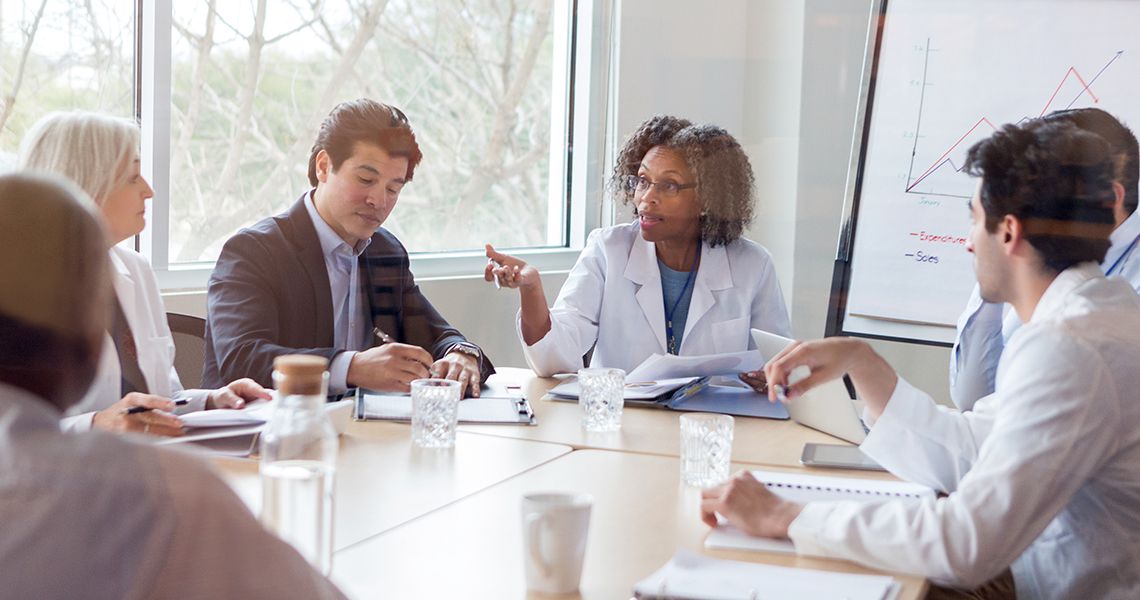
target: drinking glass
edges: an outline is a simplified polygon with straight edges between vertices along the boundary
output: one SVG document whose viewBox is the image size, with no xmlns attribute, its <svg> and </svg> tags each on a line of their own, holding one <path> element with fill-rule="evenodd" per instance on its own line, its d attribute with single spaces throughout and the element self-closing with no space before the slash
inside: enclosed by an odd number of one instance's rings
<svg viewBox="0 0 1140 600">
<path fill-rule="evenodd" d="M 579 403 L 582 410 L 582 425 L 588 431 L 614 431 L 620 428 L 624 402 L 624 390 L 625 374 L 623 370 L 611 368 L 586 368 L 578 371 L 579 395 Z"/>
<path fill-rule="evenodd" d="M 703 488 L 714 486 L 729 478 L 734 419 L 727 415 L 704 413 L 689 413 L 680 416 L 680 438 L 681 452 L 680 469 L 681 479 L 686 485 Z"/>
<path fill-rule="evenodd" d="M 460 400 L 460 387 L 458 381 L 439 379 L 418 379 L 411 382 L 412 412 L 412 436 L 414 445 L 425 448 L 450 448 L 454 446 L 457 422 L 458 405 Z"/>
</svg>

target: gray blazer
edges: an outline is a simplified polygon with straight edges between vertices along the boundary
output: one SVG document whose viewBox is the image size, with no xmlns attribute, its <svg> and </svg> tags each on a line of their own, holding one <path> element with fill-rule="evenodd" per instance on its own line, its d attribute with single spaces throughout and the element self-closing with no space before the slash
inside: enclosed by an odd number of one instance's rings
<svg viewBox="0 0 1140 600">
<path fill-rule="evenodd" d="M 205 362 L 202 376 L 204 387 L 219 387 L 240 377 L 250 377 L 263 386 L 271 386 L 272 363 L 276 356 L 289 353 L 315 354 L 331 359 L 344 348 L 334 348 L 334 323 L 329 280 L 317 233 L 303 204 L 308 191 L 287 211 L 238 232 L 225 243 L 209 282 Z M 454 343 L 468 341 L 459 331 L 450 326 L 418 289 L 411 272 L 407 251 L 393 235 L 381 227 L 360 259 L 361 284 L 366 288 L 373 324 L 400 342 L 422 347 L 439 360 Z M 479 369 L 484 380 L 495 370 L 485 355 Z"/>
</svg>

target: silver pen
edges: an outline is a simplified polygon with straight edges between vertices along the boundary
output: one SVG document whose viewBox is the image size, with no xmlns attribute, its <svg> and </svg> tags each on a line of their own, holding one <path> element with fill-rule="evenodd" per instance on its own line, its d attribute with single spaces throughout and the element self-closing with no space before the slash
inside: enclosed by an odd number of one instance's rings
<svg viewBox="0 0 1140 600">
<path fill-rule="evenodd" d="M 498 276 L 492 271 L 493 281 L 496 289 L 501 289 L 501 285 L 499 281 Z M 502 266 L 497 263 L 492 258 L 488 257 L 488 264 L 489 264 L 495 267 Z"/>
</svg>

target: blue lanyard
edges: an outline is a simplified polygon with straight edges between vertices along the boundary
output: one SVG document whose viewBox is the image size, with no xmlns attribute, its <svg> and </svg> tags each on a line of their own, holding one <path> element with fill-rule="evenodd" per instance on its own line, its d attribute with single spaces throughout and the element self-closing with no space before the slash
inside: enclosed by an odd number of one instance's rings
<svg viewBox="0 0 1140 600">
<path fill-rule="evenodd" d="M 673 304 L 672 308 L 666 313 L 666 333 L 668 352 L 670 354 L 677 355 L 678 351 L 673 329 L 673 317 L 681 301 L 684 297 L 686 292 L 695 279 L 701 251 L 701 244 L 698 242 L 696 255 L 691 269 L 688 275 L 684 286 Z"/>
<path fill-rule="evenodd" d="M 1138 235 L 1121 254 L 1117 259 L 1105 272 L 1105 276 L 1111 276 L 1114 272 L 1129 255 L 1133 249 L 1137 246 L 1138 241 L 1140 241 L 1140 235 Z"/>
</svg>

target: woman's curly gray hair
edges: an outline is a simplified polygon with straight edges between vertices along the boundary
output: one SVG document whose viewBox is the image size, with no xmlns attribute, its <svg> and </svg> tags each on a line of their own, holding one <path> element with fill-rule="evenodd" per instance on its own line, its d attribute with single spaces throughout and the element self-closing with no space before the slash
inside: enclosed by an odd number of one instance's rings
<svg viewBox="0 0 1140 600">
<path fill-rule="evenodd" d="M 670 116 L 655 116 L 641 124 L 626 141 L 618 155 L 609 185 L 618 200 L 635 205 L 633 191 L 626 186 L 627 177 L 638 173 L 642 159 L 651 148 L 660 146 L 679 152 L 695 175 L 697 200 L 702 204 L 701 238 L 711 246 L 726 244 L 739 238 L 753 219 L 754 207 L 754 176 L 749 160 L 737 140 L 724 129 L 713 125 L 694 124 L 687 120 Z"/>
</svg>

